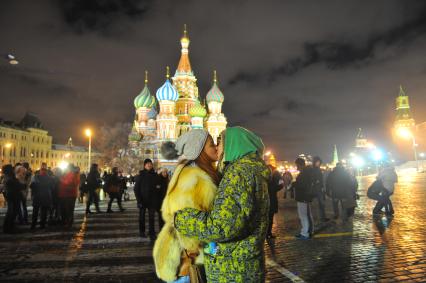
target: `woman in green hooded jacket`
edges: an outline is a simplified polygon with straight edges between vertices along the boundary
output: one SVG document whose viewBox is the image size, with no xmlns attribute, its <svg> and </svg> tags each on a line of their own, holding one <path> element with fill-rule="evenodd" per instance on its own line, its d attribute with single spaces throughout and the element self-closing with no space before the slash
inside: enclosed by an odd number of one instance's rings
<svg viewBox="0 0 426 283">
<path fill-rule="evenodd" d="M 205 268 L 208 282 L 263 282 L 265 278 L 264 242 L 268 225 L 269 201 L 268 190 L 269 170 L 262 159 L 264 146 L 260 138 L 251 132 L 241 127 L 232 127 L 226 129 L 221 136 L 221 142 L 218 149 L 218 153 L 223 152 L 223 159 L 224 163 L 223 176 L 219 186 L 212 210 L 208 212 L 199 211 L 193 208 L 186 208 L 175 213 L 174 226 L 184 236 L 196 238 L 206 243 L 205 248 Z"/>
</svg>

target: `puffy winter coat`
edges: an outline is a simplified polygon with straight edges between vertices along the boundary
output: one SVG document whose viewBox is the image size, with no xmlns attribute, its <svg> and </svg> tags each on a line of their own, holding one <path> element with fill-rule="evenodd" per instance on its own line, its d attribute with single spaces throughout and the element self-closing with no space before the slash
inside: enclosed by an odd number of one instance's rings
<svg viewBox="0 0 426 283">
<path fill-rule="evenodd" d="M 30 185 L 32 192 L 33 200 L 33 204 L 41 206 L 48 207 L 52 206 L 53 197 L 53 193 L 55 184 L 53 178 L 48 175 L 46 170 L 40 170 L 40 172 L 34 176 L 33 180 Z"/>
<path fill-rule="evenodd" d="M 217 243 L 217 254 L 206 254 L 204 260 L 208 282 L 233 282 L 256 283 L 264 282 L 265 273 L 264 246 L 268 224 L 269 205 L 268 184 L 270 170 L 264 163 L 257 153 L 250 153 L 233 161 L 225 168 L 224 175 L 218 188 L 217 195 L 211 212 L 204 212 L 191 208 L 183 209 L 175 215 L 175 227 L 182 235 L 203 241 Z"/>
<path fill-rule="evenodd" d="M 197 239 L 189 238 L 177 232 L 173 226 L 173 217 L 175 212 L 184 208 L 194 208 L 203 211 L 208 211 L 211 209 L 217 188 L 207 173 L 195 165 L 178 165 L 169 184 L 166 196 L 163 202 L 162 209 L 162 214 L 165 224 L 159 234 L 154 246 L 153 253 L 157 276 L 161 279 L 168 282 L 176 279 L 181 261 L 181 256 L 184 249 L 192 253 L 196 252 L 200 253 L 197 259 L 197 263 L 202 263 L 203 253 L 202 249 L 204 245 Z"/>
</svg>

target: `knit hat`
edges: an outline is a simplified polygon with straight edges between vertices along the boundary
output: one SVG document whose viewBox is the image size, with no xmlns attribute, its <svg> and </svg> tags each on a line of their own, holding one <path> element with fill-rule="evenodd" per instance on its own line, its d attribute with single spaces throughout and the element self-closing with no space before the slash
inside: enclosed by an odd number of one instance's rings
<svg viewBox="0 0 426 283">
<path fill-rule="evenodd" d="M 171 160 L 179 158 L 181 160 L 194 160 L 198 158 L 202 151 L 209 135 L 208 131 L 201 129 L 193 129 L 179 137 L 175 143 L 171 142 L 166 142 L 162 144 L 161 150 L 162 156 L 166 159 Z"/>
<path fill-rule="evenodd" d="M 146 165 L 148 163 L 153 163 L 151 159 L 148 158 L 144 160 L 144 165 Z"/>
</svg>

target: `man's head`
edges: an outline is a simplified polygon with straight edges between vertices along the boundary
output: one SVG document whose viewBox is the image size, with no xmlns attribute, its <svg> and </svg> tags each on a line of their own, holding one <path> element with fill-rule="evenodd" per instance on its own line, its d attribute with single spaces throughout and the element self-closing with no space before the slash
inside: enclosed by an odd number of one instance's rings
<svg viewBox="0 0 426 283">
<path fill-rule="evenodd" d="M 304 159 L 299 157 L 299 158 L 296 159 L 295 162 L 296 165 L 298 170 L 301 171 L 304 167 L 305 169 L 306 164 Z"/>
<path fill-rule="evenodd" d="M 47 170 L 47 163 L 43 162 L 41 164 L 41 168 L 39 169 L 43 170 Z"/>
<path fill-rule="evenodd" d="M 113 167 L 112 170 L 112 174 L 114 175 L 118 175 L 119 172 L 118 167 Z"/>
<path fill-rule="evenodd" d="M 149 171 L 153 169 L 153 164 L 152 160 L 147 158 L 147 159 L 144 160 L 144 169 L 148 170 Z"/>
<path fill-rule="evenodd" d="M 322 162 L 321 158 L 317 156 L 316 155 L 313 159 L 313 163 L 312 161 L 313 167 L 317 167 L 319 168 L 321 166 Z"/>
</svg>

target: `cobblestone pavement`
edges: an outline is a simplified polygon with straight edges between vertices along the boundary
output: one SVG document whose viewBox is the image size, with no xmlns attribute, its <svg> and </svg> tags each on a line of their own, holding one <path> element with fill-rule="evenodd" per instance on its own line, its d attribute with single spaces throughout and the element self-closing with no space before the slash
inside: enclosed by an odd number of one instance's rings
<svg viewBox="0 0 426 283">
<path fill-rule="evenodd" d="M 426 223 L 425 218 L 426 192 L 426 174 L 405 173 L 399 174 L 400 178 L 393 200 L 396 213 L 393 219 L 382 217 L 373 218 L 371 212 L 374 202 L 366 198 L 365 193 L 366 188 L 373 178 L 368 176 L 360 179 L 360 200 L 353 220 L 347 223 L 331 220 L 325 223 L 316 222 L 316 234 L 313 240 L 295 240 L 293 235 L 298 233 L 299 225 L 294 201 L 280 197 L 280 207 L 273 229 L 276 239 L 269 241 L 265 246 L 267 265 L 267 282 L 426 282 Z M 44 231 L 29 232 L 29 226 L 19 226 L 20 233 L 12 235 L 0 234 L 0 282 L 161 282 L 156 279 L 151 255 L 152 247 L 147 239 L 138 238 L 137 210 L 134 201 L 124 203 L 127 210 L 122 213 L 116 212 L 112 214 L 92 214 L 85 218 L 82 205 L 77 205 L 75 216 L 75 224 L 71 230 L 63 231 L 58 227 L 49 227 Z M 327 206 L 328 217 L 332 219 L 331 204 L 328 199 Z M 313 204 L 314 218 L 318 220 L 316 203 Z M 0 209 L 2 223 L 5 209 Z M 101 209 L 106 210 L 104 201 Z"/>
</svg>

